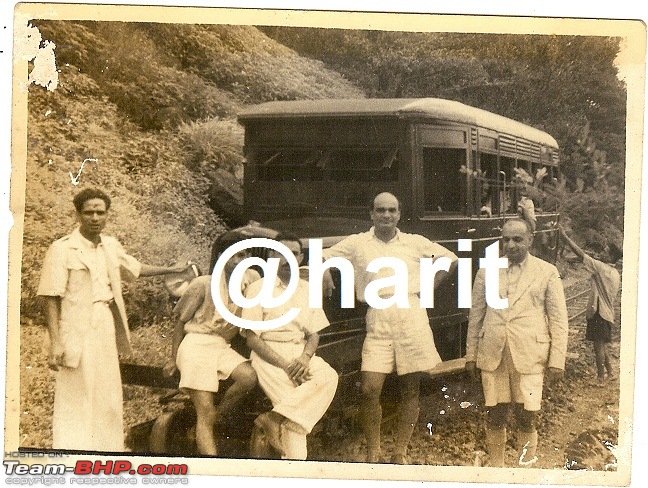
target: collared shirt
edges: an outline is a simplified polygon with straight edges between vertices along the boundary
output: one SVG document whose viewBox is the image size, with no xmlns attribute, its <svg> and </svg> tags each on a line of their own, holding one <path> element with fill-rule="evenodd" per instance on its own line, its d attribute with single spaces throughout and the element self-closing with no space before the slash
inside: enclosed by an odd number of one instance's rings
<svg viewBox="0 0 648 488">
<path fill-rule="evenodd" d="M 226 321 L 215 308 L 211 293 L 212 275 L 205 275 L 193 279 L 179 300 L 174 308 L 174 312 L 184 324 L 184 332 L 214 335 L 219 335 L 229 341 L 238 333 L 239 328 Z M 229 299 L 228 285 L 224 272 L 221 276 L 221 296 L 228 309 L 235 314 L 239 313 L 238 307 Z M 250 284 L 258 280 L 260 276 L 257 272 L 251 269 L 247 269 L 242 277 L 241 290 L 243 294 Z"/>
<path fill-rule="evenodd" d="M 88 269 L 92 285 L 92 298 L 93 302 L 108 301 L 114 298 L 110 283 L 108 271 L 109 262 L 106 253 L 106 248 L 102 240 L 96 245 L 83 237 L 78 227 L 70 235 L 61 239 L 50 248 L 49 259 L 45 260 L 37 293 L 40 296 L 65 296 L 68 291 L 70 276 L 70 271 Z M 117 242 L 113 247 L 115 253 L 113 259 L 117 258 L 117 264 L 127 272 L 129 276 L 135 277 L 139 276 L 141 265 L 135 258 L 127 254 Z"/>
<path fill-rule="evenodd" d="M 453 261 L 457 260 L 457 256 L 446 248 L 420 235 L 405 233 L 396 228 L 396 235 L 386 243 L 375 235 L 374 226 L 368 232 L 352 235 L 331 247 L 323 251 L 323 258 L 342 257 L 349 260 L 354 266 L 357 299 L 365 301 L 364 291 L 369 283 L 374 280 L 394 276 L 395 270 L 389 267 L 383 267 L 376 273 L 366 272 L 367 265 L 374 259 L 384 257 L 392 257 L 400 259 L 405 263 L 408 273 L 407 280 L 408 294 L 418 294 L 420 290 L 420 258 L 431 258 L 448 257 Z M 386 287 L 381 290 L 381 295 L 388 296 L 393 295 L 393 288 Z"/>
<path fill-rule="evenodd" d="M 507 285 L 506 283 L 507 297 L 511 298 L 514 296 L 517 289 L 517 287 L 520 277 L 525 269 L 528 261 L 528 253 L 523 260 L 519 263 L 511 263 L 509 260 L 509 266 L 506 273 Z"/>
<path fill-rule="evenodd" d="M 84 247 L 84 252 L 88 257 L 88 263 L 92 282 L 93 302 L 107 302 L 113 299 L 113 294 L 111 288 L 107 269 L 105 249 L 101 241 L 96 245 L 92 242 L 88 240 L 81 235 L 80 241 Z"/>
<path fill-rule="evenodd" d="M 613 266 L 609 265 L 585 255 L 583 262 L 585 268 L 591 275 L 591 280 L 590 293 L 586 317 L 591 318 L 598 311 L 600 316 L 604 319 L 610 322 L 615 322 L 615 312 L 614 305 L 616 302 L 620 286 L 620 276 L 617 270 Z"/>
<path fill-rule="evenodd" d="M 306 336 L 318 332 L 330 324 L 322 308 L 308 308 L 309 297 L 308 284 L 305 280 L 299 279 L 298 285 L 294 294 L 285 304 L 272 308 L 265 308 L 260 305 L 242 309 L 242 318 L 258 322 L 271 320 L 284 316 L 291 308 L 301 308 L 300 312 L 293 321 L 281 327 L 265 331 L 255 330 L 253 331 L 264 340 L 276 342 L 290 342 L 299 343 L 304 342 Z M 252 298 L 258 296 L 263 284 L 263 278 L 249 285 L 245 297 Z M 273 297 L 278 297 L 286 290 L 286 286 L 277 276 L 273 290 Z"/>
</svg>

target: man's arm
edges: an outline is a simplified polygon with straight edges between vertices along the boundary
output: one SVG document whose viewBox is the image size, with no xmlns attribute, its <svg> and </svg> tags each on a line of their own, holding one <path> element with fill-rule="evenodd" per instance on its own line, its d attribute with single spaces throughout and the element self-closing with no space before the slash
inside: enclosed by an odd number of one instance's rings
<svg viewBox="0 0 648 488">
<path fill-rule="evenodd" d="M 522 197 L 518 203 L 517 210 L 518 214 L 521 218 L 527 222 L 530 227 L 533 234 L 535 234 L 537 223 L 537 219 L 535 213 L 534 203 L 531 198 L 526 197 Z"/>
<path fill-rule="evenodd" d="M 207 294 L 203 284 L 197 280 L 192 282 L 175 305 L 173 312 L 176 317 L 172 339 L 172 351 L 171 356 L 164 368 L 164 374 L 170 377 L 177 371 L 176 360 L 179 347 L 184 337 L 184 327 L 186 323 L 190 321 L 206 299 L 212 298 Z"/>
<path fill-rule="evenodd" d="M 466 369 L 473 379 L 477 380 L 477 374 L 476 361 L 479 337 L 483 326 L 483 321 L 486 313 L 487 307 L 485 296 L 485 285 L 484 270 L 480 269 L 477 273 L 474 282 L 472 292 L 472 305 L 469 314 L 469 322 L 467 334 L 466 353 Z"/>
<path fill-rule="evenodd" d="M 357 246 L 355 239 L 356 239 L 355 235 L 351 235 L 334 245 L 322 251 L 322 258 L 325 261 L 331 258 L 340 257 L 344 258 L 352 262 L 351 258 L 353 255 Z M 333 295 L 333 291 L 335 287 L 330 268 L 327 268 L 322 275 L 323 287 L 323 296 L 329 298 Z"/>
<path fill-rule="evenodd" d="M 181 264 L 170 267 L 164 266 L 155 266 L 142 263 L 132 256 L 126 253 L 120 242 L 113 238 L 108 238 L 109 242 L 113 243 L 112 248 L 116 254 L 117 259 L 119 263 L 121 271 L 122 279 L 126 281 L 130 281 L 140 276 L 148 277 L 153 276 L 158 276 L 176 273 L 182 273 L 191 267 L 194 263 L 188 262 L 185 264 Z"/>
<path fill-rule="evenodd" d="M 260 358 L 269 363 L 286 371 L 290 363 L 282 357 L 266 344 L 264 340 L 252 330 L 246 330 L 245 335 L 247 344 Z"/>
<path fill-rule="evenodd" d="M 567 350 L 568 336 L 568 317 L 566 303 L 563 286 L 556 268 L 555 267 L 548 283 L 545 299 L 545 312 L 546 312 L 551 340 L 547 368 L 550 376 L 549 380 L 560 378 L 564 371 Z"/>
<path fill-rule="evenodd" d="M 584 251 L 567 235 L 561 225 L 558 226 L 560 235 L 575 254 L 582 260 L 584 259 L 585 255 Z"/>
<path fill-rule="evenodd" d="M 319 344 L 319 333 L 312 333 L 307 335 L 307 338 L 304 350 L 300 356 L 292 361 L 288 367 L 287 373 L 292 380 L 301 383 L 308 380 L 310 377 L 309 368 L 309 364 Z"/>
<path fill-rule="evenodd" d="M 61 298 L 57 296 L 45 296 L 45 309 L 48 326 L 48 330 L 50 339 L 50 349 L 48 361 L 49 368 L 56 371 L 65 364 L 65 351 L 60 336 L 60 306 Z"/>
<path fill-rule="evenodd" d="M 443 246 L 428 239 L 422 236 L 418 236 L 419 244 L 421 247 L 420 253 L 422 257 L 432 257 L 436 259 L 443 257 L 447 257 L 452 261 L 447 272 L 438 272 L 435 274 L 434 285 L 434 289 L 438 288 L 438 286 L 449 278 L 455 270 L 458 264 L 458 257 L 451 251 Z"/>
<path fill-rule="evenodd" d="M 141 267 L 139 275 L 144 277 L 157 276 L 183 272 L 190 268 L 192 265 L 191 263 L 183 264 L 170 267 L 149 265 L 147 264 L 141 263 Z"/>
<path fill-rule="evenodd" d="M 59 366 L 65 366 L 65 350 L 60 335 L 61 298 L 66 292 L 68 277 L 68 271 L 66 263 L 67 249 L 63 241 L 59 240 L 52 244 L 46 253 L 43 264 L 37 294 L 43 298 L 44 311 L 46 316 L 50 341 L 50 348 L 48 362 L 49 367 L 54 370 L 58 370 Z"/>
<path fill-rule="evenodd" d="M 177 367 L 176 362 L 178 349 L 184 337 L 184 323 L 179 318 L 175 322 L 173 334 L 172 339 L 172 350 L 171 357 L 166 364 L 163 369 L 164 374 L 169 377 L 173 376 L 177 372 Z"/>
<path fill-rule="evenodd" d="M 450 266 L 447 272 L 436 273 L 434 283 L 434 289 L 437 289 L 440 285 L 443 282 L 449 278 L 455 270 L 458 264 L 458 260 L 456 259 L 451 262 Z"/>
</svg>

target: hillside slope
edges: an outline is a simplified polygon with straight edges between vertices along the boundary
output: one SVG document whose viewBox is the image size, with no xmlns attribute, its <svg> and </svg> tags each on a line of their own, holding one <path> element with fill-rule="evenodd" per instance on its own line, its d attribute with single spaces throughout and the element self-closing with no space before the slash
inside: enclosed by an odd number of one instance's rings
<svg viewBox="0 0 648 488">
<path fill-rule="evenodd" d="M 192 258 L 206 271 L 211 241 L 237 218 L 242 162 L 243 131 L 234 118 L 244 105 L 270 100 L 339 97 L 360 98 L 365 94 L 319 62 L 303 58 L 249 26 L 200 26 L 101 22 L 35 21 L 44 40 L 54 41 L 60 85 L 53 93 L 31 84 L 29 94 L 26 202 L 25 206 L 21 309 L 24 320 L 35 319 L 39 313 L 35 290 L 44 252 L 52 241 L 70 232 L 74 226 L 73 195 L 85 186 L 102 186 L 113 198 L 110 223 L 105 231 L 119 238 L 133 255 L 150 264 L 168 264 Z M 141 280 L 127 291 L 132 326 L 137 326 L 169 316 L 169 300 L 159 283 Z M 78 186 L 71 182 L 84 164 Z"/>
</svg>

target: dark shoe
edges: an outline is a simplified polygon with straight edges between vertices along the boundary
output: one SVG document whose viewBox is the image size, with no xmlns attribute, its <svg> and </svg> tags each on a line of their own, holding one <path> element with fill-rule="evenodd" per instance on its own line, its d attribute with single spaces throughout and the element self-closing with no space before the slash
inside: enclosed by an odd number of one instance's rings
<svg viewBox="0 0 648 488">
<path fill-rule="evenodd" d="M 408 465 L 410 464 L 408 457 L 404 454 L 393 454 L 391 460 L 391 464 Z"/>
<path fill-rule="evenodd" d="M 272 411 L 270 412 L 265 412 L 257 417 L 254 422 L 255 426 L 264 431 L 265 434 L 270 445 L 282 455 L 285 455 L 281 438 L 281 425 L 284 418 Z"/>
</svg>

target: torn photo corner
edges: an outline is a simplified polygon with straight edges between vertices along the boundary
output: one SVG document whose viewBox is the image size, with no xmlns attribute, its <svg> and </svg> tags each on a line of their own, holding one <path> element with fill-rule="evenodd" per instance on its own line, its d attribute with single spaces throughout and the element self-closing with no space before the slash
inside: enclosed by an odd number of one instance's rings
<svg viewBox="0 0 648 488">
<path fill-rule="evenodd" d="M 205 7 L 22 3 L 14 8 L 10 209 L 15 220 L 9 236 L 9 253 L 4 475 L 11 480 L 89 481 L 187 483 L 194 476 L 499 483 L 624 486 L 630 482 L 634 449 L 640 205 L 646 42 L 646 26 L 639 20 L 392 13 Z M 495 242 L 510 264 L 495 267 L 487 299 L 479 263 Z M 288 310 L 298 310 L 280 328 L 237 329 L 238 316 L 269 323 Z M 247 239 L 282 243 L 283 262 L 269 248 L 241 245 Z M 272 307 L 252 297 L 290 292 L 288 301 Z M 309 287 L 322 292 L 321 308 L 308 308 Z M 310 242 L 318 246 L 317 275 L 309 269 Z M 301 276 L 288 287 L 286 260 Z M 211 297 L 214 290 L 227 298 L 215 308 Z M 255 305 L 245 311 L 231 296 Z M 397 308 L 397 295 L 412 306 Z"/>
</svg>

